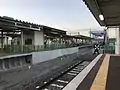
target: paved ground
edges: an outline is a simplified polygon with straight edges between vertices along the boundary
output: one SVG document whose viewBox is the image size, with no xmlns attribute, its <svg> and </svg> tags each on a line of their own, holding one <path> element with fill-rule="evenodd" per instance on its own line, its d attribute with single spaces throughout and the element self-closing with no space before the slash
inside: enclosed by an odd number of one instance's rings
<svg viewBox="0 0 120 90">
<path fill-rule="evenodd" d="M 44 62 L 31 67 L 30 70 L 28 66 L 22 67 L 24 68 L 19 68 L 14 70 L 10 70 L 5 72 L 1 72 L 0 75 L 0 90 L 3 90 L 5 87 L 17 85 L 17 84 L 28 81 L 33 78 L 37 77 L 41 78 L 39 77 L 43 78 L 44 75 L 44 77 L 58 68 L 62 68 L 60 67 L 67 65 L 69 63 L 74 61 L 73 59 L 78 55 L 74 54 L 72 55 L 67 55 L 62 57 L 56 58 L 56 59 Z M 92 56 L 93 58 L 92 51 L 93 50 L 89 49 L 85 51 L 87 52 L 83 54 L 87 54 L 85 55 L 80 56 L 80 59 L 79 60 L 87 59 L 89 60 Z"/>
<path fill-rule="evenodd" d="M 103 57 L 101 58 L 93 68 L 91 71 L 87 76 L 82 82 L 77 89 L 78 90 L 120 90 L 120 56 L 106 55 L 105 56 L 104 60 Z"/>
<path fill-rule="evenodd" d="M 120 90 L 120 56 L 111 56 L 109 63 L 109 68 L 108 66 L 109 70 L 108 68 L 107 82 L 106 81 L 107 85 L 106 83 L 106 89 L 104 90 Z"/>
<path fill-rule="evenodd" d="M 96 76 L 96 74 L 97 74 L 100 67 L 104 58 L 104 57 L 103 55 L 100 59 L 95 65 L 85 78 L 82 82 L 78 87 L 76 90 L 92 90 L 90 89 Z M 101 89 L 97 89 L 95 90 L 99 90 Z"/>
</svg>

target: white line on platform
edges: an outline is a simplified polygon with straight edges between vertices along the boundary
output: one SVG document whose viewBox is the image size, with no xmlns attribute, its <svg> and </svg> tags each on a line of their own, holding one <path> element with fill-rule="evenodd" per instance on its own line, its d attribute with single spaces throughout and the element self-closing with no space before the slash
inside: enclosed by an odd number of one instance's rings
<svg viewBox="0 0 120 90">
<path fill-rule="evenodd" d="M 103 54 L 101 54 L 97 56 L 90 64 L 77 75 L 67 86 L 62 89 L 63 90 L 76 90 L 77 88 L 87 75 L 93 67 L 99 60 L 102 55 Z"/>
</svg>

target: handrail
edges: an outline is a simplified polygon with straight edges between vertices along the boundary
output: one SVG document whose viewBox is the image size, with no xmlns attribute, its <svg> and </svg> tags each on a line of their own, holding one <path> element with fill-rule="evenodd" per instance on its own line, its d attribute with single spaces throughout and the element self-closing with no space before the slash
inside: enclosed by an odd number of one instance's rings
<svg viewBox="0 0 120 90">
<path fill-rule="evenodd" d="M 53 50 L 57 49 L 61 49 L 75 47 L 79 47 L 80 50 L 80 48 L 91 47 L 92 45 L 83 44 L 79 45 L 74 45 L 70 44 L 72 45 L 66 44 L 60 44 L 58 45 L 22 45 L 24 46 L 18 45 L 4 45 L 3 50 L 0 49 L 0 53 L 6 53 L 10 54 L 19 53 L 28 53 L 32 52 L 45 51 Z"/>
</svg>

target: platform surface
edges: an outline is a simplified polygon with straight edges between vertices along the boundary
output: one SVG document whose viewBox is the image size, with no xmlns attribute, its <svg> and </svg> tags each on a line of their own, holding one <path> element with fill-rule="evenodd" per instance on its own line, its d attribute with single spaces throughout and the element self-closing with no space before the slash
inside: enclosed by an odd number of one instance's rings
<svg viewBox="0 0 120 90">
<path fill-rule="evenodd" d="M 79 81 L 79 84 L 75 90 L 120 90 L 120 55 L 118 55 L 106 54 L 103 58 L 103 55 L 93 67 L 91 70 L 82 81 L 83 82 Z M 81 74 L 80 72 L 81 76 L 79 75 L 81 79 L 82 73 Z M 73 88 L 75 85 L 77 84 L 73 85 Z M 75 84 L 77 82 L 76 80 Z M 74 89 L 69 89 L 72 90 Z M 65 90 L 67 90 L 66 88 Z"/>
</svg>

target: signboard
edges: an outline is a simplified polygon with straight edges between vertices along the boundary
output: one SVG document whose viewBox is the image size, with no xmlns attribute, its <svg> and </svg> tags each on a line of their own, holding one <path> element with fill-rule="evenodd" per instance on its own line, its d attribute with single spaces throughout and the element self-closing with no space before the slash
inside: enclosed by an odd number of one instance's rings
<svg viewBox="0 0 120 90">
<path fill-rule="evenodd" d="M 92 31 L 89 33 L 95 36 L 101 37 L 104 36 L 105 32 L 106 31 Z"/>
</svg>

